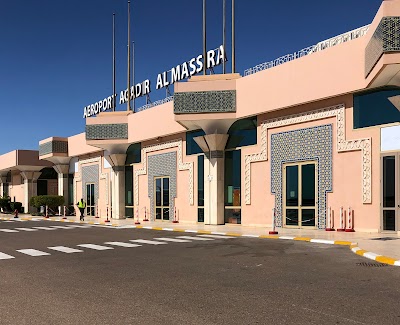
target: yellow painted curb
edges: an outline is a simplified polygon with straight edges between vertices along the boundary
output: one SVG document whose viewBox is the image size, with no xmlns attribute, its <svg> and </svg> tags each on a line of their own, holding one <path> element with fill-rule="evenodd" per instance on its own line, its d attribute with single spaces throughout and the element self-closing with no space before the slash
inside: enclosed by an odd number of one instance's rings
<svg viewBox="0 0 400 325">
<path fill-rule="evenodd" d="M 358 255 L 363 256 L 365 252 L 366 253 L 368 252 L 365 250 L 359 249 L 361 250 L 356 251 L 355 253 Z"/>
<path fill-rule="evenodd" d="M 335 246 L 336 245 L 351 246 L 352 244 L 352 242 L 346 241 L 334 241 Z"/>
<path fill-rule="evenodd" d="M 90 221 L 90 222 L 87 223 L 91 224 L 96 224 L 94 222 Z"/>
<path fill-rule="evenodd" d="M 225 234 L 228 236 L 232 236 L 239 237 L 243 235 L 236 233 L 231 233 L 229 232 Z"/>
<path fill-rule="evenodd" d="M 260 235 L 259 238 L 263 238 L 274 239 L 279 239 L 279 236 L 271 235 Z"/>
<path fill-rule="evenodd" d="M 379 262 L 388 264 L 393 265 L 394 265 L 397 260 L 394 259 L 389 257 L 383 256 L 378 256 L 374 259 Z"/>
<path fill-rule="evenodd" d="M 295 237 L 294 240 L 299 241 L 303 241 L 307 242 L 311 241 L 311 238 L 305 237 Z"/>
<path fill-rule="evenodd" d="M 161 231 L 163 229 L 160 227 L 152 227 L 152 230 L 157 230 Z"/>
<path fill-rule="evenodd" d="M 198 231 L 197 232 L 197 233 L 202 234 L 211 234 L 211 231 L 208 231 L 200 230 Z"/>
<path fill-rule="evenodd" d="M 173 229 L 174 232 L 185 232 L 185 230 L 183 229 Z"/>
</svg>

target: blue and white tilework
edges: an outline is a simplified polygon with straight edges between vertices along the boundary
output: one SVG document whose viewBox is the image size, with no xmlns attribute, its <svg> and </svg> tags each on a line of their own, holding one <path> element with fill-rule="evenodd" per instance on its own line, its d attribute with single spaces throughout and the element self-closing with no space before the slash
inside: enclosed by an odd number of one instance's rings
<svg viewBox="0 0 400 325">
<path fill-rule="evenodd" d="M 169 185 L 170 187 L 169 195 L 170 201 L 169 208 L 169 220 L 172 221 L 174 216 L 174 198 L 176 198 L 176 189 L 177 167 L 177 161 L 176 152 L 171 152 L 169 153 L 157 154 L 148 156 L 148 195 L 150 199 L 150 207 L 151 215 L 150 217 L 151 221 L 155 221 L 154 200 L 154 178 L 161 176 L 168 176 L 170 179 Z"/>
<path fill-rule="evenodd" d="M 326 193 L 332 191 L 332 124 L 315 127 L 302 129 L 274 134 L 271 135 L 271 190 L 275 195 L 276 223 L 277 227 L 282 227 L 283 222 L 282 217 L 283 197 L 282 193 L 283 187 L 283 179 L 282 170 L 285 163 L 299 162 L 313 160 L 318 162 L 318 229 L 325 229 L 326 211 Z"/>
</svg>

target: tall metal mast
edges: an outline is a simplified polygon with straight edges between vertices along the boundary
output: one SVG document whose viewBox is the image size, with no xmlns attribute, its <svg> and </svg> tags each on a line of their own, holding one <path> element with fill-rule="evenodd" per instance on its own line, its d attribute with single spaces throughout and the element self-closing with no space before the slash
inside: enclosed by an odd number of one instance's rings
<svg viewBox="0 0 400 325">
<path fill-rule="evenodd" d="M 223 47 L 225 51 L 226 41 L 226 0 L 223 0 Z M 225 58 L 223 61 L 223 74 L 227 73 L 226 72 Z"/>
<path fill-rule="evenodd" d="M 127 76 L 128 96 L 127 107 L 127 111 L 130 111 L 131 109 L 131 94 L 130 90 L 131 86 L 131 82 L 130 75 L 131 77 L 130 68 L 130 62 L 131 58 L 130 51 L 130 0 L 128 0 L 128 34 L 127 32 L 128 38 L 128 42 L 127 40 L 128 47 L 128 51 L 127 60 L 128 58 Z"/>
<path fill-rule="evenodd" d="M 133 40 L 132 42 L 132 84 L 134 88 L 135 86 L 135 45 Z M 135 98 L 133 98 L 132 106 L 132 110 L 135 111 Z"/>
<path fill-rule="evenodd" d="M 207 71 L 207 67 L 206 48 L 206 0 L 203 0 L 203 59 L 204 65 L 203 69 L 203 73 L 205 76 Z"/>
<path fill-rule="evenodd" d="M 113 13 L 113 103 L 112 108 L 113 106 L 113 111 L 115 111 L 116 105 L 116 65 L 116 61 L 115 56 L 116 58 L 115 51 L 115 13 Z"/>
<path fill-rule="evenodd" d="M 232 0 L 232 73 L 235 73 L 235 0 Z"/>
</svg>

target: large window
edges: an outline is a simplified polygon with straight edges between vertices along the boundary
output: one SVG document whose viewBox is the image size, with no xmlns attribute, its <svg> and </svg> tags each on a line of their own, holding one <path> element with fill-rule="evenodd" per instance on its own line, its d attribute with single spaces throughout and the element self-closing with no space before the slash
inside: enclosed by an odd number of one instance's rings
<svg viewBox="0 0 400 325">
<path fill-rule="evenodd" d="M 232 149 L 244 146 L 253 145 L 257 143 L 257 117 L 252 118 L 244 119 L 236 121 L 230 128 L 228 131 L 229 137 L 226 145 L 226 149 Z"/>
<path fill-rule="evenodd" d="M 198 209 L 198 222 L 204 222 L 204 155 L 199 155 L 198 158 Z"/>
<path fill-rule="evenodd" d="M 133 166 L 125 166 L 125 216 L 131 218 L 132 218 L 134 213 L 133 204 Z"/>
<path fill-rule="evenodd" d="M 359 128 L 379 125 L 397 122 L 400 122 L 400 111 L 390 102 L 389 98 L 400 95 L 400 88 L 386 87 L 378 90 L 361 93 L 354 96 L 353 124 L 354 128 Z"/>
<path fill-rule="evenodd" d="M 200 148 L 194 140 L 195 137 L 201 136 L 205 135 L 205 132 L 202 130 L 197 130 L 193 131 L 190 131 L 186 133 L 186 155 L 198 154 L 203 153 L 202 149 Z"/>
<path fill-rule="evenodd" d="M 232 151 L 226 151 L 225 154 L 225 223 L 241 223 L 241 150 L 236 150 Z"/>
<path fill-rule="evenodd" d="M 126 152 L 126 160 L 125 165 L 129 165 L 135 163 L 140 163 L 141 161 L 141 143 L 134 143 L 136 144 L 131 144 L 128 148 Z"/>
</svg>

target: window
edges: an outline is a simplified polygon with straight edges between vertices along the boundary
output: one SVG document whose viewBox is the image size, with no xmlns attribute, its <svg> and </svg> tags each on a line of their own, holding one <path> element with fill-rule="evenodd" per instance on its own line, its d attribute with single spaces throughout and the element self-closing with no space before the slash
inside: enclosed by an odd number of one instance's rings
<svg viewBox="0 0 400 325">
<path fill-rule="evenodd" d="M 202 149 L 200 148 L 194 140 L 195 137 L 206 135 L 204 131 L 200 129 L 200 130 L 191 131 L 186 133 L 186 155 L 198 154 L 203 153 Z"/>
<path fill-rule="evenodd" d="M 141 143 L 134 143 L 136 144 L 131 144 L 128 148 L 126 152 L 126 158 L 125 165 L 129 165 L 135 163 L 140 163 L 141 161 Z"/>
<path fill-rule="evenodd" d="M 133 166 L 125 166 L 125 208 L 126 206 L 125 215 L 127 217 L 133 217 L 133 212 L 134 214 L 133 207 Z"/>
<path fill-rule="evenodd" d="M 239 147 L 257 144 L 257 117 L 252 118 L 244 119 L 236 121 L 230 128 L 228 131 L 229 137 L 226 145 L 226 149 L 233 149 Z"/>
<path fill-rule="evenodd" d="M 391 97 L 400 95 L 400 88 L 390 87 L 386 87 L 378 90 L 362 93 L 354 95 L 353 122 L 354 129 L 397 122 L 400 122 L 400 111 L 388 100 Z"/>
</svg>

